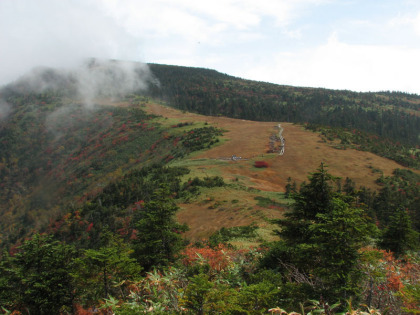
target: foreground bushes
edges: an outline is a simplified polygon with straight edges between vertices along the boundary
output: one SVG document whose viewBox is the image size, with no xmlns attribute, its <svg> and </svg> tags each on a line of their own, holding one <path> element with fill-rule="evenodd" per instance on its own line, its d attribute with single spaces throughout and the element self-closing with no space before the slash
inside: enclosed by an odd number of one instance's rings
<svg viewBox="0 0 420 315">
<path fill-rule="evenodd" d="M 238 250 L 229 245 L 229 240 L 240 236 L 254 236 L 255 226 L 222 229 L 207 241 L 187 246 L 181 235 L 186 227 L 178 224 L 173 218 L 177 208 L 173 197 L 184 190 L 176 179 L 178 175 L 186 175 L 184 169 L 156 167 L 137 177 L 142 180 L 164 178 L 167 184 L 160 185 L 136 203 L 136 198 L 126 204 L 127 212 L 134 212 L 132 234 L 113 232 L 109 220 L 92 234 L 93 227 L 84 223 L 83 216 L 87 215 L 97 225 L 100 217 L 117 212 L 118 206 L 106 207 L 112 196 L 119 202 L 127 201 L 116 186 L 100 199 L 72 215 L 75 221 L 69 225 L 67 233 L 56 234 L 62 241 L 47 235 L 36 235 L 4 253 L 0 262 L 0 306 L 13 311 L 32 314 L 59 313 L 87 314 L 88 310 L 100 309 L 103 314 L 142 314 L 146 312 L 181 314 L 255 314 L 299 310 L 303 313 L 314 312 L 329 314 L 340 312 L 358 313 L 352 309 L 364 305 L 374 313 L 378 309 L 389 314 L 419 313 L 420 261 L 418 253 L 402 250 L 396 259 L 392 253 L 373 247 L 378 240 L 378 230 L 363 210 L 358 208 L 353 197 L 336 192 L 331 184 L 336 180 L 321 163 L 320 168 L 309 176 L 309 183 L 305 183 L 293 197 L 295 202 L 291 211 L 281 220 L 276 221 L 281 229 L 277 233 L 282 239 L 260 247 Z M 188 187 L 199 185 L 220 183 L 217 178 L 191 180 Z M 78 234 L 74 230 L 76 223 L 89 233 Z M 95 243 L 83 242 L 83 237 L 88 240 L 97 239 Z M 66 216 L 62 225 L 69 223 L 70 217 Z M 131 191 L 135 188 L 134 182 L 130 182 Z"/>
</svg>

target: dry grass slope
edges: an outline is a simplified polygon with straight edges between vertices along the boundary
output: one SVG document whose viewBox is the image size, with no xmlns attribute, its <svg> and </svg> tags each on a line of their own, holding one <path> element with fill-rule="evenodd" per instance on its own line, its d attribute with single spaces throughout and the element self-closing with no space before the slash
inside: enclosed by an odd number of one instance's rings
<svg viewBox="0 0 420 315">
<path fill-rule="evenodd" d="M 385 175 L 390 175 L 395 168 L 403 168 L 395 162 L 372 154 L 351 149 L 338 150 L 321 141 L 320 135 L 304 130 L 301 126 L 288 123 L 280 123 L 284 129 L 283 135 L 286 140 L 285 154 L 281 156 L 277 154 L 267 153 L 270 135 L 278 131 L 276 122 L 261 122 L 241 120 L 222 117 L 212 117 L 184 112 L 158 104 L 152 103 L 146 105 L 146 111 L 163 117 L 162 122 L 170 124 L 177 122 L 207 123 L 226 130 L 221 144 L 209 150 L 200 152 L 183 161 L 174 162 L 175 164 L 188 166 L 191 170 L 190 176 L 222 176 L 226 182 L 233 183 L 239 188 L 227 188 L 205 191 L 200 198 L 182 206 L 177 218 L 182 222 L 186 222 L 191 229 L 186 236 L 196 239 L 203 238 L 224 226 L 228 227 L 249 224 L 253 222 L 266 229 L 273 228 L 263 219 L 281 217 L 283 210 L 258 207 L 253 197 L 266 193 L 270 198 L 281 199 L 279 192 L 284 192 L 287 179 L 289 176 L 299 184 L 307 179 L 308 173 L 313 171 L 323 162 L 327 164 L 330 173 L 343 178 L 350 177 L 358 184 L 374 189 L 378 188 L 374 181 L 380 176 L 379 169 Z M 253 166 L 255 160 L 263 160 L 269 163 L 269 168 L 258 169 Z M 233 155 L 248 159 L 238 161 L 220 160 L 221 156 L 227 158 Z"/>
</svg>

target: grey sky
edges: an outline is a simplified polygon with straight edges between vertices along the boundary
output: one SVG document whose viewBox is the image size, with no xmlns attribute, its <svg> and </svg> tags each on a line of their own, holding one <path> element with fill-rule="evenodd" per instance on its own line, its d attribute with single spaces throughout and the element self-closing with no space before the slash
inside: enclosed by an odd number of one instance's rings
<svg viewBox="0 0 420 315">
<path fill-rule="evenodd" d="M 172 64 L 211 68 L 223 72 L 245 78 L 284 84 L 365 91 L 384 90 L 399 90 L 420 94 L 420 85 L 416 82 L 420 70 L 420 1 L 410 0 L 222 0 L 148 0 L 0 0 L 0 85 L 15 79 L 33 67 L 41 65 L 68 68 L 79 64 L 81 59 L 92 57 Z"/>
</svg>

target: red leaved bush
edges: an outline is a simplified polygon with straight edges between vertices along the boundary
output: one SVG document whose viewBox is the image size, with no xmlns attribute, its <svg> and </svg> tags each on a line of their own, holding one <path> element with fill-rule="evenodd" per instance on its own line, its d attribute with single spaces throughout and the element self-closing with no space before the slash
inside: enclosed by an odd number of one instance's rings
<svg viewBox="0 0 420 315">
<path fill-rule="evenodd" d="M 363 261 L 361 266 L 366 276 L 365 288 L 363 293 L 367 302 L 368 306 L 372 305 L 380 309 L 385 308 L 391 313 L 401 313 L 401 306 L 406 309 L 415 312 L 420 310 L 418 303 L 415 302 L 415 294 L 412 293 L 413 288 L 418 286 L 420 279 L 420 270 L 419 257 L 415 255 L 411 257 L 404 257 L 401 259 L 396 259 L 392 253 L 384 250 L 370 248 L 362 249 Z"/>
<path fill-rule="evenodd" d="M 231 261 L 231 258 L 233 254 L 233 251 L 225 246 L 226 245 L 219 244 L 217 248 L 212 248 L 208 246 L 202 248 L 189 245 L 181 254 L 185 256 L 182 261 L 185 266 L 189 266 L 193 265 L 197 263 L 207 263 L 211 269 L 217 271 L 221 271 L 227 268 Z"/>
<path fill-rule="evenodd" d="M 92 231 L 91 230 L 93 226 L 93 223 L 90 223 L 86 229 L 86 232 Z"/>
<path fill-rule="evenodd" d="M 269 166 L 267 162 L 265 161 L 255 161 L 254 166 L 254 167 L 261 168 L 267 168 Z"/>
<path fill-rule="evenodd" d="M 210 271 L 221 272 L 228 270 L 226 269 L 234 268 L 235 265 L 240 265 L 245 270 L 251 271 L 256 268 L 256 265 L 259 258 L 266 249 L 267 248 L 252 248 L 240 250 L 231 248 L 223 244 L 219 244 L 217 247 L 213 248 L 209 246 L 201 247 L 190 245 L 180 254 L 183 256 L 182 263 L 186 266 L 192 266 L 198 264 L 208 264 L 210 268 Z"/>
</svg>

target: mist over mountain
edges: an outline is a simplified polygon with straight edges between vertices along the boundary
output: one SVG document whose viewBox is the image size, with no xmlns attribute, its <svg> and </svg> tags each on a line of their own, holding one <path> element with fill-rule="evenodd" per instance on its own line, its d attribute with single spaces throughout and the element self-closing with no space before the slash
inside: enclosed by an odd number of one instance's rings
<svg viewBox="0 0 420 315">
<path fill-rule="evenodd" d="M 152 75 L 148 66 L 142 63 L 107 60 L 89 59 L 78 67 L 73 69 L 61 69 L 42 67 L 35 68 L 15 81 L 5 86 L 2 93 L 6 98 L 8 94 L 15 92 L 20 93 L 37 93 L 52 92 L 66 95 L 79 100 L 87 107 L 91 107 L 95 98 L 104 97 L 114 99 L 130 93 L 146 91 L 150 83 L 160 84 Z"/>
</svg>

